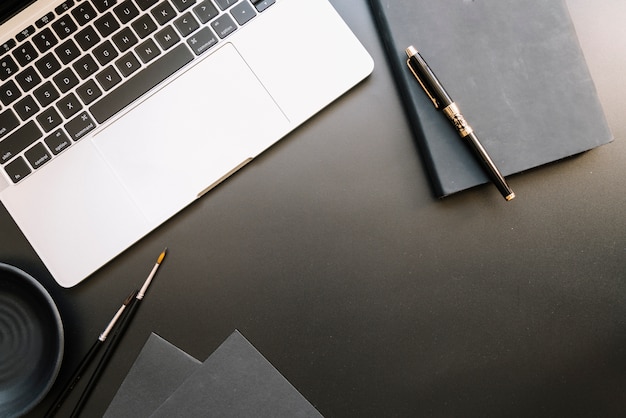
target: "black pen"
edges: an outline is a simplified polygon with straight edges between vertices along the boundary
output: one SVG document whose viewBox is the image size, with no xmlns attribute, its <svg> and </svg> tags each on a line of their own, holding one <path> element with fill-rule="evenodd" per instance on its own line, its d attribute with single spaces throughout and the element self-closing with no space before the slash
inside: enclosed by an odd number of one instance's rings
<svg viewBox="0 0 626 418">
<path fill-rule="evenodd" d="M 434 105 L 437 110 L 442 110 L 453 125 L 461 137 L 467 141 L 487 171 L 490 177 L 504 198 L 508 201 L 512 200 L 516 195 L 510 188 L 494 163 L 461 113 L 459 108 L 446 91 L 424 59 L 419 53 L 415 47 L 410 46 L 405 50 L 408 57 L 407 64 L 411 71 Z"/>
<path fill-rule="evenodd" d="M 95 356 L 104 343 L 113 328 L 128 306 L 135 297 L 138 292 L 134 291 L 127 297 L 107 326 L 99 336 L 74 372 L 71 378 L 61 394 L 56 398 L 53 405 L 46 414 L 46 418 L 49 418 L 54 416 L 60 408 L 67 397 L 73 390 L 82 377 L 82 374 L 92 361 Z"/>
</svg>

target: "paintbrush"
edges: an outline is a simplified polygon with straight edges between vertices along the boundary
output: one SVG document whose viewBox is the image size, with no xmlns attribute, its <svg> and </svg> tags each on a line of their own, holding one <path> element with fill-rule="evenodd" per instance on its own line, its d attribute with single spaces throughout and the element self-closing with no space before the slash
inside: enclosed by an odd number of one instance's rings
<svg viewBox="0 0 626 418">
<path fill-rule="evenodd" d="M 156 263 L 142 287 L 136 294 L 122 314 L 122 318 L 119 325 L 112 334 L 110 342 L 86 386 L 73 411 L 71 417 L 77 417 L 87 401 L 90 395 L 107 365 L 124 333 L 128 327 L 137 309 L 144 297 L 146 292 L 166 254 L 167 248 L 159 255 Z"/>
</svg>

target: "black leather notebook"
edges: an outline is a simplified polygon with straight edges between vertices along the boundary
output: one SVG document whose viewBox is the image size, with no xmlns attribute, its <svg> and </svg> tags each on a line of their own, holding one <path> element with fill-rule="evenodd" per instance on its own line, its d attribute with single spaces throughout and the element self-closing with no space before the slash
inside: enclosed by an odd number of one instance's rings
<svg viewBox="0 0 626 418">
<path fill-rule="evenodd" d="M 565 3 L 561 0 L 546 0 L 535 2 L 510 0 L 369 0 L 421 154 L 431 177 L 435 194 L 441 197 L 487 182 L 488 178 L 477 160 L 442 113 L 437 111 L 407 67 L 405 49 L 410 45 L 415 45 L 456 103 L 503 175 L 510 175 L 592 149 L 613 140 Z"/>
</svg>

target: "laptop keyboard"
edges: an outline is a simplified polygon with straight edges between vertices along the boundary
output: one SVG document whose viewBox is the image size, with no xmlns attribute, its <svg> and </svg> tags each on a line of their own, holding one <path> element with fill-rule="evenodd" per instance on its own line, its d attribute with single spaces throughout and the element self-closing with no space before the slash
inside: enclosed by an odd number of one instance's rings
<svg viewBox="0 0 626 418">
<path fill-rule="evenodd" d="M 43 16 L 0 47 L 0 163 L 13 182 L 17 183 L 42 166 L 181 68 L 211 49 L 229 35 L 274 4 L 274 0 L 68 0 Z"/>
</svg>

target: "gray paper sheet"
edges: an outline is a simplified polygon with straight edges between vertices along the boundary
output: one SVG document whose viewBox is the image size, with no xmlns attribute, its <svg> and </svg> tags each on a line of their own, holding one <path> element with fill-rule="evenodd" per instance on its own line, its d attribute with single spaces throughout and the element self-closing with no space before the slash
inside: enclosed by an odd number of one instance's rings
<svg viewBox="0 0 626 418">
<path fill-rule="evenodd" d="M 161 405 L 185 380 L 194 371 L 200 366 L 201 362 L 171 344 L 153 332 L 148 339 L 104 415 L 105 418 L 136 418 L 147 417 Z"/>
<path fill-rule="evenodd" d="M 169 418 L 180 417 L 190 418 L 199 417 L 253 417 L 258 418 L 269 417 L 276 418 L 319 417 L 323 416 L 236 330 L 172 395 L 152 416 Z"/>
</svg>

